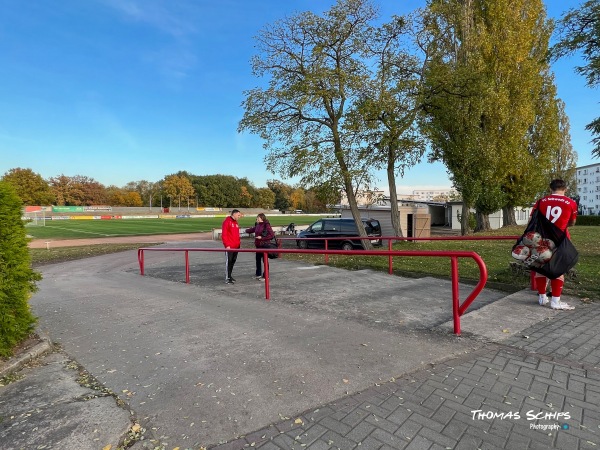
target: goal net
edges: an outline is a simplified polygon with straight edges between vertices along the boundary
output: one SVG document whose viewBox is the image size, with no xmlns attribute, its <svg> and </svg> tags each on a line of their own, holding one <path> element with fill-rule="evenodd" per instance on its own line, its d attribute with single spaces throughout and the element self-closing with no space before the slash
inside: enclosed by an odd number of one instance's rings
<svg viewBox="0 0 600 450">
<path fill-rule="evenodd" d="M 36 211 L 34 212 L 26 212 L 24 217 L 26 226 L 45 226 L 46 222 L 45 211 Z"/>
</svg>

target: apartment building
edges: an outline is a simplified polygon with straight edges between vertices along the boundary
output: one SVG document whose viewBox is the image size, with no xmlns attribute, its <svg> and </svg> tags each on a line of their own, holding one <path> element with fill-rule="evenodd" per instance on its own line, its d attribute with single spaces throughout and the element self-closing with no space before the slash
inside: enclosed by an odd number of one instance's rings
<svg viewBox="0 0 600 450">
<path fill-rule="evenodd" d="M 577 188 L 579 198 L 579 213 L 582 215 L 600 215 L 600 163 L 593 164 L 579 167 L 576 168 Z"/>
</svg>

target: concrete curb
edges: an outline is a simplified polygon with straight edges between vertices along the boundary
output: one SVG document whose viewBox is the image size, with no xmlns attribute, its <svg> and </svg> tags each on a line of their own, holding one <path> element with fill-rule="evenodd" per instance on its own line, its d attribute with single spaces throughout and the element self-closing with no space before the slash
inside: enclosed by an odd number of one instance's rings
<svg viewBox="0 0 600 450">
<path fill-rule="evenodd" d="M 18 355 L 14 359 L 9 360 L 7 364 L 0 368 L 0 377 L 6 376 L 21 369 L 26 364 L 30 361 L 48 352 L 52 351 L 53 345 L 48 335 L 42 332 L 35 333 L 43 340 L 28 351 Z"/>
</svg>

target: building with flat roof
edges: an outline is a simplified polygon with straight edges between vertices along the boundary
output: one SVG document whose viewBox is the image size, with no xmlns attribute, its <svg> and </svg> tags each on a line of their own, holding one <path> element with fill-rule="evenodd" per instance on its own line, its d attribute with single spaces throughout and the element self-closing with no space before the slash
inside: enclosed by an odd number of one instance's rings
<svg viewBox="0 0 600 450">
<path fill-rule="evenodd" d="M 577 188 L 577 193 L 579 197 L 579 214 L 584 215 L 600 215 L 600 163 L 593 164 L 579 167 L 576 168 Z"/>
</svg>

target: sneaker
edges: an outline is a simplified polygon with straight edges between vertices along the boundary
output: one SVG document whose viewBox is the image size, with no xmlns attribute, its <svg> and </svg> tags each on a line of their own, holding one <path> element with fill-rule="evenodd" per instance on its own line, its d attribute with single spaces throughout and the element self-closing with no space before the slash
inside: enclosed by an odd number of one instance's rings
<svg viewBox="0 0 600 450">
<path fill-rule="evenodd" d="M 265 278 L 263 277 L 259 277 L 258 280 L 263 281 L 265 281 Z"/>
<path fill-rule="evenodd" d="M 230 278 L 225 280 L 225 284 L 234 284 L 234 280 Z"/>
<path fill-rule="evenodd" d="M 576 308 L 572 306 L 571 306 L 564 302 L 559 301 L 557 302 L 552 302 L 550 306 L 552 309 L 557 310 L 573 310 Z"/>
<path fill-rule="evenodd" d="M 254 279 L 259 280 L 263 279 L 263 277 L 259 275 L 260 276 L 255 276 Z"/>
<path fill-rule="evenodd" d="M 547 296 L 541 296 L 540 294 L 539 299 L 539 304 L 540 306 L 544 306 L 548 304 L 549 300 L 550 301 Z"/>
<path fill-rule="evenodd" d="M 237 281 L 232 277 L 229 278 L 231 282 L 235 283 Z"/>
</svg>

